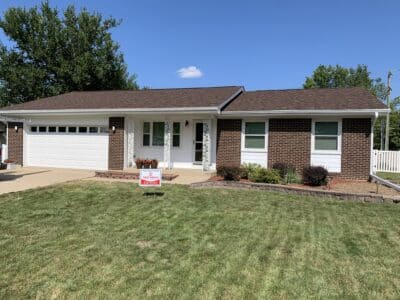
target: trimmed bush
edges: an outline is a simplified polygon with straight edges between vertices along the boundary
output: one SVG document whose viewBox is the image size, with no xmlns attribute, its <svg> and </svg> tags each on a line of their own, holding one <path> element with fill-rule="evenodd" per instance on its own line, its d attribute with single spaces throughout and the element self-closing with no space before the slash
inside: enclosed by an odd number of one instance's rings
<svg viewBox="0 0 400 300">
<path fill-rule="evenodd" d="M 328 171 L 323 167 L 321 166 L 310 166 L 303 169 L 303 183 L 306 184 L 314 186 L 318 186 L 325 185 L 327 182 Z"/>
<path fill-rule="evenodd" d="M 261 166 L 257 164 L 253 163 L 245 163 L 241 165 L 240 172 L 240 177 L 244 179 L 249 179 L 249 173 L 250 173 L 254 170 L 258 168 L 261 168 Z"/>
<path fill-rule="evenodd" d="M 253 169 L 249 174 L 249 180 L 252 181 L 260 183 L 270 183 L 277 184 L 280 182 L 281 178 L 278 171 L 273 169 L 268 169 L 260 167 Z"/>
<path fill-rule="evenodd" d="M 219 166 L 217 169 L 217 174 L 218 176 L 222 176 L 225 179 L 223 180 L 234 181 L 239 181 L 240 179 L 241 168 L 234 166 Z"/>
<path fill-rule="evenodd" d="M 281 178 L 285 178 L 286 176 L 289 172 L 291 173 L 296 172 L 296 168 L 292 165 L 288 164 L 284 162 L 278 162 L 273 164 L 272 169 L 278 170 L 279 174 L 280 174 Z"/>
</svg>

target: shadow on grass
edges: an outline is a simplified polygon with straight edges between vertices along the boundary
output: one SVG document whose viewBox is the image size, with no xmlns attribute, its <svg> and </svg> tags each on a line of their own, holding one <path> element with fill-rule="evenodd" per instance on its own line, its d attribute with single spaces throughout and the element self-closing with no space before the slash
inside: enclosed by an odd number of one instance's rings
<svg viewBox="0 0 400 300">
<path fill-rule="evenodd" d="M 164 192 L 145 192 L 144 191 L 143 196 L 147 196 L 160 197 L 164 196 Z"/>
</svg>

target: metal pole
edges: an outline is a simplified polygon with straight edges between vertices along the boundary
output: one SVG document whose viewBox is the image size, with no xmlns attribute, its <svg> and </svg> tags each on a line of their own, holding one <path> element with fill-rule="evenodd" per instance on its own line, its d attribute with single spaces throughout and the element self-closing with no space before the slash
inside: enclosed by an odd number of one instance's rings
<svg viewBox="0 0 400 300">
<path fill-rule="evenodd" d="M 390 113 L 388 113 L 386 117 L 386 121 L 385 140 L 385 150 L 388 151 L 389 149 L 389 139 L 390 121 Z M 390 90 L 391 92 L 390 84 L 390 80 L 392 75 L 391 71 L 388 72 L 387 83 L 387 105 L 390 109 Z"/>
</svg>

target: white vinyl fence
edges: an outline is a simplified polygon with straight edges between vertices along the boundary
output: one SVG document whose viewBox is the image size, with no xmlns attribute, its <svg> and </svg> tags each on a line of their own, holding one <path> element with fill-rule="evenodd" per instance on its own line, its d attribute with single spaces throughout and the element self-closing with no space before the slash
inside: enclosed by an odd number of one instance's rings
<svg viewBox="0 0 400 300">
<path fill-rule="evenodd" d="M 376 172 L 385 172 L 400 173 L 400 151 L 386 151 L 374 150 L 373 153 L 373 171 Z"/>
</svg>

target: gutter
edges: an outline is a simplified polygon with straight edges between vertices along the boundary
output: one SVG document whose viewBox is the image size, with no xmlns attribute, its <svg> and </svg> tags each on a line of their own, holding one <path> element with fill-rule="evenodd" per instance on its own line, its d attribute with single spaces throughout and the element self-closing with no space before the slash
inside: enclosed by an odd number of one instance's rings
<svg viewBox="0 0 400 300">
<path fill-rule="evenodd" d="M 380 116 L 388 114 L 390 111 L 390 109 L 333 109 L 329 110 L 277 110 L 243 111 L 225 111 L 221 112 L 221 115 L 232 116 L 236 115 L 245 116 L 258 116 L 262 115 L 277 116 L 281 116 L 285 115 L 285 116 L 308 115 L 365 115 L 371 115 L 375 116 L 376 112 Z"/>
<path fill-rule="evenodd" d="M 175 113 L 217 113 L 219 107 L 211 106 L 209 107 L 194 107 L 186 108 L 188 107 L 174 108 L 151 108 L 129 109 L 57 109 L 35 110 L 6 110 L 0 111 L 0 115 L 45 115 L 74 114 L 102 114 L 106 113 L 108 114 L 131 113 L 151 114 L 158 113 Z"/>
</svg>

